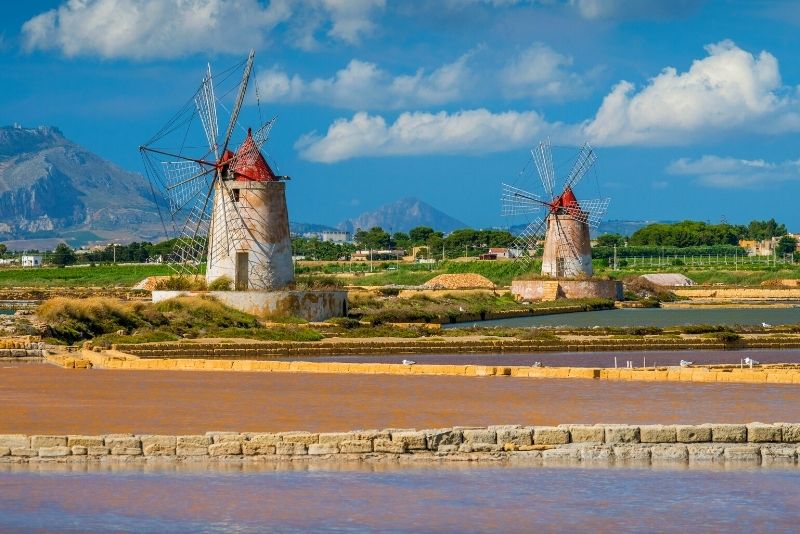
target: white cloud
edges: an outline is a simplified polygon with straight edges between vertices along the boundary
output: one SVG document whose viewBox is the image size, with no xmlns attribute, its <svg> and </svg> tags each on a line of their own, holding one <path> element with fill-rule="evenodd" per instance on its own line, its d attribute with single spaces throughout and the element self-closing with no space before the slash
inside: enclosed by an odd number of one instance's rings
<svg viewBox="0 0 800 534">
<path fill-rule="evenodd" d="M 358 43 L 363 35 L 367 35 L 375 31 L 375 25 L 371 20 L 376 12 L 385 8 L 385 0 L 321 0 L 322 5 L 329 15 L 331 20 L 331 26 L 328 35 L 352 44 Z"/>
<path fill-rule="evenodd" d="M 714 187 L 732 188 L 737 187 L 741 188 L 763 186 L 791 180 L 800 180 L 800 160 L 773 163 L 762 160 L 751 160 L 705 155 L 698 159 L 694 160 L 686 158 L 679 159 L 671 163 L 667 168 L 667 172 L 674 175 L 684 175 L 696 177 L 700 183 Z"/>
<path fill-rule="evenodd" d="M 252 47 L 262 47 L 268 42 L 269 32 L 281 24 L 288 24 L 290 33 L 306 32 L 310 35 L 297 35 L 298 46 L 308 41 L 324 22 L 330 22 L 329 37 L 349 43 L 357 42 L 360 37 L 374 29 L 369 17 L 384 6 L 384 0 L 272 0 L 266 5 L 258 0 L 68 0 L 57 7 L 33 17 L 22 25 L 23 43 L 27 50 L 58 50 L 66 56 L 94 55 L 106 58 L 172 58 L 198 52 L 240 52 Z"/>
<path fill-rule="evenodd" d="M 295 145 L 305 159 L 327 163 L 335 162 L 356 157 L 368 157 L 413 154 L 452 154 L 473 152 L 483 154 L 528 146 L 546 131 L 558 130 L 562 125 L 548 123 L 534 111 L 493 113 L 485 109 L 476 109 L 452 113 L 443 112 L 435 113 L 413 112 L 402 113 L 391 125 L 382 117 L 370 115 L 364 112 L 357 113 L 350 119 L 337 119 L 323 137 L 313 133 L 302 137 Z"/>
<path fill-rule="evenodd" d="M 559 53 L 542 43 L 536 43 L 522 52 L 502 69 L 499 77 L 505 94 L 513 98 L 523 97 L 557 99 L 561 100 L 582 94 L 587 90 L 582 77 L 575 73 L 570 71 L 573 61 L 571 57 Z"/>
<path fill-rule="evenodd" d="M 757 57 L 726 40 L 706 47 L 709 56 L 694 61 L 688 71 L 679 74 L 674 67 L 667 67 L 638 92 L 632 83 L 620 81 L 605 98 L 594 119 L 585 125 L 585 134 L 593 143 L 607 145 L 651 144 L 656 145 L 689 143 L 702 136 L 745 126 L 753 130 L 764 132 L 789 130 L 798 128 L 796 104 L 786 97 L 781 96 L 782 88 L 777 58 L 763 50 Z"/>
<path fill-rule="evenodd" d="M 704 2 L 704 0 L 578 0 L 569 0 L 570 5 L 575 9 L 582 18 L 593 20 L 598 19 L 653 19 L 678 18 L 692 12 Z"/>
<path fill-rule="evenodd" d="M 471 53 L 467 53 L 453 63 L 446 64 L 428 73 L 421 69 L 412 75 L 393 75 L 374 64 L 354 59 L 331 78 L 318 78 L 308 81 L 295 74 L 291 76 L 281 69 L 276 67 L 259 75 L 258 79 L 260 95 L 264 100 L 274 102 L 312 102 L 345 109 L 391 109 L 412 106 L 424 106 L 449 102 L 461 98 L 471 75 L 466 63 Z"/>
<path fill-rule="evenodd" d="M 258 76 L 260 94 L 265 101 L 288 103 L 309 102 L 337 108 L 357 110 L 394 109 L 442 104 L 478 97 L 503 95 L 511 99 L 564 100 L 585 94 L 587 89 L 583 77 L 569 70 L 573 58 L 560 54 L 542 43 L 536 43 L 500 67 L 488 66 L 483 68 L 483 74 L 479 77 L 471 62 L 479 47 L 468 52 L 453 62 L 442 65 L 430 72 L 420 68 L 413 74 L 393 74 L 372 63 L 354 59 L 345 67 L 330 77 L 307 80 L 296 74 L 289 74 L 278 65 Z"/>
</svg>

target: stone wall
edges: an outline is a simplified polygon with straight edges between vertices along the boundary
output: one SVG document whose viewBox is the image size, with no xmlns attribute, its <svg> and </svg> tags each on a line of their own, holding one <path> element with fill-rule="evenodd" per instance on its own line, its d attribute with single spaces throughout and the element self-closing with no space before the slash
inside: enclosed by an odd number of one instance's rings
<svg viewBox="0 0 800 534">
<path fill-rule="evenodd" d="M 570 352 L 595 351 L 599 352 L 671 350 L 723 350 L 731 348 L 730 344 L 713 338 L 699 336 L 688 338 L 646 337 L 642 336 L 628 339 L 594 338 L 583 340 L 564 340 L 499 338 L 473 339 L 452 338 L 382 339 L 324 340 L 317 342 L 228 342 L 224 343 L 196 341 L 188 342 L 170 342 L 115 345 L 116 349 L 144 358 L 226 358 L 233 359 L 293 357 L 313 358 L 317 356 L 344 355 L 428 354 L 513 354 L 551 352 Z M 757 338 L 745 338 L 737 341 L 736 348 L 747 349 L 800 349 L 800 336 L 770 337 L 762 336 Z"/>
<path fill-rule="evenodd" d="M 117 351 L 96 352 L 84 350 L 79 354 L 55 354 L 47 356 L 49 362 L 69 368 L 87 368 L 94 367 L 125 370 L 220 371 L 245 372 L 354 374 L 431 375 L 473 377 L 493 377 L 584 379 L 647 381 L 779 383 L 786 384 L 800 384 L 800 364 L 770 364 L 752 368 L 729 365 L 688 367 L 630 368 L 550 367 L 474 365 L 418 364 L 410 365 L 382 363 L 352 363 L 231 359 L 183 358 L 141 358 Z M 246 358 L 244 348 L 240 358 Z"/>
<path fill-rule="evenodd" d="M 549 300 L 549 293 L 555 281 L 558 285 L 558 298 L 573 299 L 596 298 L 612 299 L 618 301 L 623 300 L 623 285 L 621 281 L 607 280 L 512 280 L 511 293 L 519 300 L 532 301 Z"/>
<path fill-rule="evenodd" d="M 291 290 L 278 290 L 274 291 L 214 291 L 202 292 L 180 291 L 152 291 L 152 302 L 158 302 L 172 298 L 188 295 L 194 296 L 209 295 L 228 306 L 264 319 L 293 316 L 298 317 L 311 321 L 323 321 L 332 317 L 346 316 L 347 312 L 347 291 L 341 290 L 311 290 L 307 291 Z"/>
<path fill-rule="evenodd" d="M 31 336 L 24 336 L 20 337 L 0 338 L 0 359 L 37 358 L 42 358 L 45 354 L 45 343 Z"/>
<path fill-rule="evenodd" d="M 370 461 L 385 459 L 395 460 L 412 457 L 431 460 L 521 460 L 622 463 L 631 461 L 649 463 L 669 462 L 682 463 L 710 462 L 796 465 L 800 445 L 800 424 L 778 423 L 751 423 L 745 424 L 655 425 L 583 425 L 535 426 L 507 425 L 483 427 L 456 427 L 424 430 L 406 429 L 359 430 L 347 432 L 314 433 L 301 431 L 270 433 L 209 432 L 196 435 L 136 435 L 132 434 L 84 435 L 0 435 L 0 463 L 27 463 L 57 461 L 84 462 L 165 460 L 183 462 L 201 460 L 275 460 L 319 458 Z"/>
</svg>

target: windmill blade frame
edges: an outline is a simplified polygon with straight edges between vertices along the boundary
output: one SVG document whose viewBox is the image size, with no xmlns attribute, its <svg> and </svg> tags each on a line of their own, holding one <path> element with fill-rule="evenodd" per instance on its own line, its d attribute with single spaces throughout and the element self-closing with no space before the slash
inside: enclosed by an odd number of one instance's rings
<svg viewBox="0 0 800 534">
<path fill-rule="evenodd" d="M 597 157 L 590 145 L 586 142 L 582 147 L 570 171 L 565 180 L 562 190 L 565 190 L 574 188 L 593 165 L 596 161 Z"/>
<path fill-rule="evenodd" d="M 583 200 L 577 203 L 574 209 L 567 208 L 570 215 L 575 219 L 588 225 L 594 229 L 598 226 L 610 203 L 611 198 L 601 198 L 599 199 L 591 199 Z"/>
<path fill-rule="evenodd" d="M 543 205 L 547 205 L 538 196 L 533 193 L 524 190 L 505 183 L 502 186 L 501 200 L 502 210 L 501 214 L 504 216 L 511 215 L 519 215 L 533 213 L 541 210 Z"/>
<path fill-rule="evenodd" d="M 532 156 L 545 191 L 550 199 L 554 198 L 555 178 L 555 173 L 553 165 L 551 148 L 549 138 L 544 141 L 541 141 L 536 149 L 530 151 Z"/>
<path fill-rule="evenodd" d="M 247 59 L 234 107 L 231 113 L 222 148 L 221 153 L 224 154 L 228 147 L 234 130 L 237 123 L 239 114 L 248 88 L 250 75 L 252 71 L 254 57 L 255 51 L 251 50 Z"/>
<path fill-rule="evenodd" d="M 216 100 L 214 92 L 213 81 L 210 63 L 207 69 L 207 73 L 200 88 L 195 97 L 195 105 L 206 135 L 210 151 L 214 154 L 215 161 L 219 159 L 218 134 L 218 125 L 216 104 Z"/>
<path fill-rule="evenodd" d="M 526 267 L 534 262 L 536 252 L 539 246 L 538 244 L 544 236 L 543 228 L 546 228 L 546 218 L 535 219 L 521 232 L 517 236 L 512 244 L 512 247 L 521 251 L 517 259 L 522 262 Z"/>
</svg>

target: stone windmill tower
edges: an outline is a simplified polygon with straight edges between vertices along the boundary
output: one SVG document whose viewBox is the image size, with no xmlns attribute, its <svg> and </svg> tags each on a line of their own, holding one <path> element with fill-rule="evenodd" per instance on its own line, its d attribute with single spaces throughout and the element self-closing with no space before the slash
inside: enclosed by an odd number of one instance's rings
<svg viewBox="0 0 800 534">
<path fill-rule="evenodd" d="M 573 190 L 596 161 L 596 155 L 588 145 L 584 145 L 572 160 L 572 164 L 564 179 L 563 186 L 556 190 L 552 153 L 549 141 L 543 141 L 531 152 L 545 192 L 543 197 L 507 184 L 503 184 L 502 197 L 504 215 L 528 214 L 544 210 L 544 216 L 532 220 L 519 235 L 513 246 L 520 251 L 519 260 L 532 263 L 539 244 L 543 242 L 541 274 L 555 278 L 577 278 L 590 277 L 592 273 L 590 227 L 597 226 L 609 203 L 607 198 L 578 201 Z"/>
<path fill-rule="evenodd" d="M 233 281 L 235 290 L 270 290 L 284 288 L 293 284 L 294 277 L 287 207 L 285 197 L 285 177 L 275 174 L 260 151 L 275 119 L 267 121 L 254 133 L 249 128 L 235 151 L 231 150 L 233 134 L 238 130 L 245 130 L 237 123 L 252 71 L 254 55 L 252 51 L 242 66 L 242 76 L 239 82 L 227 88 L 222 94 L 237 92 L 224 137 L 219 140 L 217 118 L 218 104 L 213 85 L 232 81 L 234 69 L 229 69 L 216 77 L 211 75 L 210 67 L 193 99 L 152 139 L 140 148 L 152 183 L 156 183 L 166 196 L 170 207 L 170 215 L 178 234 L 170 262 L 179 273 L 197 274 L 205 263 L 205 277 L 209 283 L 224 276 Z M 209 149 L 203 155 L 191 154 L 185 149 L 191 126 L 200 123 Z M 169 150 L 159 148 L 159 143 L 178 132 L 180 148 Z"/>
</svg>

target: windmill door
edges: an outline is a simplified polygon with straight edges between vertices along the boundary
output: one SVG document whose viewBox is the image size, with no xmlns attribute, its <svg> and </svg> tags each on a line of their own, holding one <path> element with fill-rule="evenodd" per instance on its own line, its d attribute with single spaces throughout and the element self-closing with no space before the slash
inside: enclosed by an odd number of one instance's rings
<svg viewBox="0 0 800 534">
<path fill-rule="evenodd" d="M 249 269 L 248 252 L 236 252 L 236 265 L 235 288 L 238 291 L 248 290 L 248 281 Z"/>
</svg>

